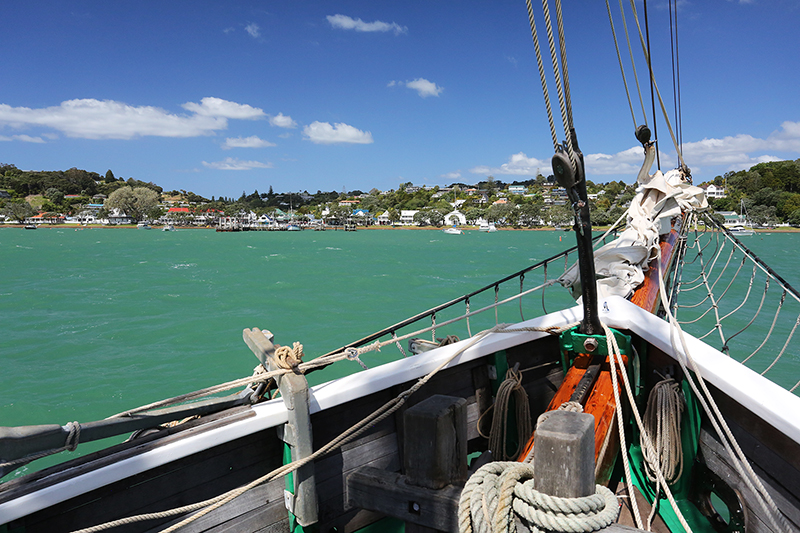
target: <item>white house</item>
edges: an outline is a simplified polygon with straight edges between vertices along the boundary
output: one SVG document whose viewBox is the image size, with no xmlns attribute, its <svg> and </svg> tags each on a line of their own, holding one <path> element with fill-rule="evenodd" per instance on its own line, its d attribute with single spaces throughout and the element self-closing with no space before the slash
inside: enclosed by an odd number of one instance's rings
<svg viewBox="0 0 800 533">
<path fill-rule="evenodd" d="M 720 187 L 713 184 L 709 184 L 705 189 L 707 197 L 710 198 L 726 198 L 726 193 L 724 187 Z"/>
<path fill-rule="evenodd" d="M 389 225 L 390 223 L 388 210 L 378 215 L 377 219 L 377 223 L 380 225 Z"/>
<path fill-rule="evenodd" d="M 445 215 L 444 220 L 445 225 L 455 224 L 458 225 L 466 225 L 466 219 L 464 214 L 457 210 L 455 210 Z"/>
<path fill-rule="evenodd" d="M 400 223 L 402 225 L 410 225 L 414 224 L 413 218 L 415 214 L 419 212 L 419 210 L 401 210 Z"/>
<path fill-rule="evenodd" d="M 508 192 L 511 194 L 521 195 L 525 194 L 526 190 L 526 186 L 522 185 L 509 185 L 508 188 Z"/>
</svg>

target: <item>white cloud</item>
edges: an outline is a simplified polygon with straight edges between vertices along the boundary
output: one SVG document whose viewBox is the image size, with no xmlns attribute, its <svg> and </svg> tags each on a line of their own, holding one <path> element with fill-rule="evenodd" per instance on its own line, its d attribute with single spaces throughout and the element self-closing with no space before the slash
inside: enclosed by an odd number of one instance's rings
<svg viewBox="0 0 800 533">
<path fill-rule="evenodd" d="M 271 125 L 284 128 L 293 128 L 297 127 L 297 124 L 291 117 L 283 115 L 282 113 L 278 113 L 278 115 L 269 117 L 269 121 Z"/>
<path fill-rule="evenodd" d="M 203 165 L 209 168 L 219 170 L 250 170 L 256 168 L 273 168 L 272 163 L 264 163 L 257 161 L 246 161 L 235 158 L 228 157 L 225 160 L 217 162 L 210 162 L 202 161 Z"/>
<path fill-rule="evenodd" d="M 219 117 L 231 119 L 253 119 L 266 116 L 262 109 L 252 107 L 246 104 L 241 104 L 213 97 L 206 97 L 202 99 L 200 104 L 189 102 L 182 105 L 183 108 L 202 116 Z"/>
<path fill-rule="evenodd" d="M 584 160 L 586 173 L 590 175 L 627 174 L 635 178 L 639 170 L 644 159 L 644 154 L 642 146 L 638 145 L 612 155 L 599 153 L 591 154 L 584 154 Z M 662 153 L 662 160 L 666 160 L 666 155 Z"/>
<path fill-rule="evenodd" d="M 337 123 L 332 126 L 330 123 L 316 121 L 304 128 L 303 133 L 307 139 L 315 143 L 320 144 L 350 143 L 361 144 L 372 144 L 373 140 L 371 132 L 364 132 L 352 126 L 342 123 Z"/>
<path fill-rule="evenodd" d="M 442 87 L 438 87 L 435 83 L 423 78 L 418 78 L 416 79 L 405 83 L 406 87 L 417 91 L 419 95 L 423 98 L 430 96 L 437 96 L 445 89 Z"/>
<path fill-rule="evenodd" d="M 252 36 L 252 37 L 256 38 L 260 37 L 260 27 L 255 23 L 249 23 L 245 28 L 246 32 Z"/>
<path fill-rule="evenodd" d="M 4 142 L 13 141 L 17 141 L 35 143 L 46 143 L 41 137 L 30 137 L 32 136 L 21 134 L 23 135 L 13 135 L 9 137 L 7 136 L 0 136 L 0 141 L 6 141 Z"/>
<path fill-rule="evenodd" d="M 211 134 L 227 127 L 226 117 L 194 114 L 189 116 L 175 115 L 157 107 L 147 106 L 131 106 L 125 103 L 108 100 L 102 101 L 94 99 L 77 99 L 63 102 L 58 106 L 36 109 L 0 104 L 0 124 L 6 124 L 12 127 L 41 126 L 52 128 L 70 137 L 94 139 L 128 139 L 141 136 L 180 137 L 192 137 Z"/>
<path fill-rule="evenodd" d="M 503 163 L 500 167 L 478 166 L 470 169 L 470 172 L 475 174 L 492 175 L 496 174 L 502 175 L 536 176 L 538 171 L 544 174 L 550 173 L 550 166 L 551 164 L 549 160 L 545 161 L 534 158 L 530 158 L 522 152 L 510 156 L 508 163 Z"/>
<path fill-rule="evenodd" d="M 456 172 L 451 172 L 440 175 L 440 177 L 445 178 L 451 180 L 456 180 L 460 178 L 461 178 L 461 173 L 458 171 L 454 171 Z"/>
<path fill-rule="evenodd" d="M 240 148 L 255 148 L 272 147 L 276 146 L 274 143 L 261 139 L 257 136 L 251 136 L 245 138 L 241 137 L 233 138 L 227 138 L 222 146 L 223 149 Z"/>
<path fill-rule="evenodd" d="M 365 22 L 358 18 L 354 19 L 345 15 L 338 14 L 326 17 L 328 21 L 334 28 L 346 30 L 354 30 L 358 32 L 387 32 L 392 31 L 397 35 L 407 33 L 408 28 L 393 22 L 389 23 L 379 21 L 369 22 Z"/>
<path fill-rule="evenodd" d="M 800 122 L 784 121 L 779 128 L 764 139 L 745 134 L 715 138 L 707 138 L 693 142 L 684 142 L 683 147 L 684 159 L 695 175 L 699 177 L 702 172 L 721 173 L 727 170 L 742 170 L 762 162 L 796 159 L 800 153 Z M 633 181 L 640 170 L 644 158 L 642 145 L 635 145 L 625 150 L 612 154 L 599 153 L 585 154 L 584 158 L 587 176 L 609 175 L 622 177 L 626 181 Z M 537 170 L 545 175 L 552 173 L 550 161 L 528 158 L 523 152 L 510 156 L 508 162 L 498 167 L 483 165 L 470 169 L 471 173 L 487 175 L 535 175 Z M 675 152 L 662 150 L 660 154 L 663 170 L 677 164 Z M 668 147 L 662 143 L 662 148 Z"/>
</svg>

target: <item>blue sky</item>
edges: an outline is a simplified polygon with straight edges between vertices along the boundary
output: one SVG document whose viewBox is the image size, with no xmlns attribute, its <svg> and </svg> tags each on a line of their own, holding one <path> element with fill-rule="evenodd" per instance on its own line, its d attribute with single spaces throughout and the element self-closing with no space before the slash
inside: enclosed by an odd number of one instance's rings
<svg viewBox="0 0 800 533">
<path fill-rule="evenodd" d="M 402 182 L 443 185 L 456 181 L 474 183 L 490 175 L 507 182 L 548 172 L 552 148 L 524 1 L 460 2 L 444 0 L 435 2 L 106 1 L 0 2 L 2 69 L 0 80 L 0 161 L 28 170 L 82 169 L 159 183 L 167 189 L 184 189 L 208 196 L 238 196 L 244 191 L 316 191 L 395 188 Z M 792 0 L 680 0 L 678 14 L 684 154 L 697 183 L 765 160 L 800 158 L 800 7 Z M 565 1 L 565 23 L 574 119 L 590 180 L 632 182 L 641 162 L 603 1 Z M 672 115 L 672 78 L 667 1 L 648 2 L 655 75 Z M 658 125 L 663 170 L 676 166 L 675 152 L 662 119 Z M 621 44 L 625 48 L 618 0 L 611 5 Z M 635 40 L 636 67 L 643 82 L 646 68 Z M 628 60 L 625 71 L 633 88 L 633 75 Z M 634 92 L 637 123 L 643 120 Z M 626 0 L 629 30 L 635 30 Z M 649 91 L 645 84 L 647 113 L 650 117 Z"/>
</svg>

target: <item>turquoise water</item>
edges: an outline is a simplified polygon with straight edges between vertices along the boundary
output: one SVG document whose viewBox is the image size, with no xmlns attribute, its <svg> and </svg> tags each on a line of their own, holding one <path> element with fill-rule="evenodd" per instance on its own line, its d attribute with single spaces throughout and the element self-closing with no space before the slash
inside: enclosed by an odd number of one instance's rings
<svg viewBox="0 0 800 533">
<path fill-rule="evenodd" d="M 128 229 L 97 229 L 41 228 L 35 231 L 0 228 L 0 361 L 0 426 L 93 421 L 147 403 L 250 374 L 257 361 L 242 340 L 242 328 L 271 329 L 278 344 L 304 343 L 307 359 L 334 349 L 437 304 L 462 295 L 563 250 L 574 244 L 574 234 L 554 231 L 480 233 L 476 231 L 457 236 L 421 230 L 217 233 L 212 230 L 149 231 Z M 773 234 L 746 242 L 794 286 L 800 234 Z M 317 383 L 360 369 L 357 364 L 345 362 L 312 375 Z M 555 287 L 546 293 L 549 312 L 570 304 L 564 290 Z M 385 348 L 382 352 L 363 357 L 368 366 L 402 357 L 396 349 Z M 539 295 L 523 305 L 525 319 L 543 313 Z M 472 333 L 494 324 L 494 312 L 472 321 Z M 499 315 L 500 321 L 519 320 L 520 309 L 515 303 Z M 466 327 L 460 325 L 437 331 L 437 337 L 450 333 L 466 337 Z M 472 301 L 473 310 L 494 300 L 492 294 Z M 498 295 L 503 299 L 519 289 L 517 281 Z M 83 454 L 94 449 L 92 444 L 80 447 Z M 526 290 L 536 282 L 526 277 Z M 441 313 L 439 323 L 453 314 Z"/>
</svg>

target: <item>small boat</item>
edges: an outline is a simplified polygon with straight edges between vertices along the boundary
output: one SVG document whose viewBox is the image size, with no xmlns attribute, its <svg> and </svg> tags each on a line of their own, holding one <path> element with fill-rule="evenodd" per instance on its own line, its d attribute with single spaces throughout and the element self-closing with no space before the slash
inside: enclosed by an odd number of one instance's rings
<svg viewBox="0 0 800 533">
<path fill-rule="evenodd" d="M 162 231 L 176 231 L 174 226 L 170 224 L 169 225 L 165 225 L 162 229 Z"/>
<path fill-rule="evenodd" d="M 740 213 L 739 220 L 729 223 L 727 223 L 723 226 L 729 231 L 731 235 L 738 237 L 745 236 L 751 236 L 755 233 L 753 227 L 748 217 L 745 209 L 744 200 L 742 200 L 740 204 Z"/>
<path fill-rule="evenodd" d="M 291 223 L 287 227 L 287 231 L 302 231 L 302 229 L 299 225 Z"/>
<path fill-rule="evenodd" d="M 459 235 L 463 233 L 461 229 L 460 229 L 455 226 L 454 226 L 443 229 L 443 233 L 451 235 Z"/>
<path fill-rule="evenodd" d="M 489 232 L 489 233 L 498 231 L 494 223 L 483 223 L 479 226 L 478 230 L 482 232 Z"/>
<path fill-rule="evenodd" d="M 146 230 L 152 229 L 150 225 L 146 223 L 142 222 L 141 222 L 137 224 L 137 229 L 148 229 Z"/>
<path fill-rule="evenodd" d="M 34 224 L 28 224 L 24 226 L 24 229 L 29 230 L 33 230 L 37 229 L 37 226 Z"/>
</svg>

